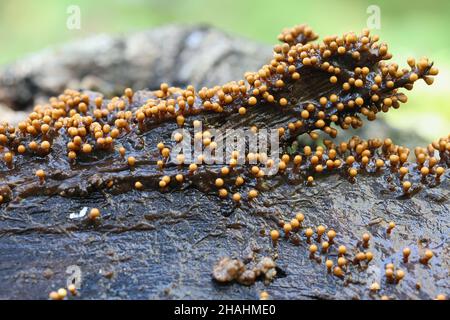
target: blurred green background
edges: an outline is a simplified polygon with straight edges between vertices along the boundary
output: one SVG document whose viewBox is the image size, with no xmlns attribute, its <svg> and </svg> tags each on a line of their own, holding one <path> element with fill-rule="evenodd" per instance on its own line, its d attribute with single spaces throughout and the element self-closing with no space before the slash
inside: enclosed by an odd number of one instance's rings
<svg viewBox="0 0 450 320">
<path fill-rule="evenodd" d="M 415 90 L 408 94 L 409 102 L 398 110 L 390 112 L 386 119 L 393 125 L 410 130 L 420 130 L 420 134 L 431 139 L 450 133 L 450 108 L 449 104 L 450 64 L 450 46 L 448 42 L 450 29 L 450 0 L 428 1 L 395 1 L 389 0 L 349 1 L 304 1 L 298 0 L 276 1 L 254 0 L 127 0 L 60 0 L 56 1 L 44 0 L 0 0 L 0 65 L 10 62 L 34 51 L 53 45 L 84 37 L 94 33 L 124 33 L 170 23 L 207 23 L 232 33 L 269 44 L 274 44 L 281 28 L 307 22 L 321 36 L 346 32 L 352 30 L 358 31 L 366 27 L 366 22 L 370 15 L 366 9 L 371 5 L 378 5 L 381 11 L 381 29 L 373 31 L 380 35 L 382 40 L 388 43 L 396 61 L 403 67 L 408 56 L 420 57 L 424 55 L 429 56 L 441 71 L 434 84 L 431 88 L 421 82 L 417 84 Z M 67 9 L 69 5 L 79 5 L 81 12 L 81 30 L 70 30 L 66 27 Z"/>
</svg>

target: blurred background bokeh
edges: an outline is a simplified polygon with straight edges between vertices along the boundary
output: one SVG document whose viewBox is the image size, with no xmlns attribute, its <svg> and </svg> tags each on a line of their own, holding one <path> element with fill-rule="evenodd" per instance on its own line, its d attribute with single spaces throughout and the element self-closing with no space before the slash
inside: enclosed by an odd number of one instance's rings
<svg viewBox="0 0 450 320">
<path fill-rule="evenodd" d="M 419 58 L 424 55 L 429 56 L 441 71 L 434 84 L 430 88 L 421 82 L 416 85 L 416 89 L 408 94 L 409 102 L 398 110 L 389 113 L 386 118 L 389 123 L 407 130 L 419 130 L 426 138 L 433 139 L 449 133 L 450 123 L 450 94 L 448 90 L 450 82 L 450 46 L 448 42 L 450 27 L 450 0 L 428 1 L 355 0 L 337 1 L 305 1 L 297 0 L 277 1 L 255 0 L 125 0 L 60 0 L 56 1 L 44 0 L 0 0 L 0 66 L 21 58 L 27 54 L 44 48 L 84 37 L 97 33 L 124 33 L 170 23 L 204 23 L 212 25 L 231 33 L 269 44 L 275 43 L 276 36 L 282 28 L 300 23 L 308 23 L 320 35 L 337 34 L 352 30 L 358 31 L 366 27 L 366 22 L 370 15 L 366 9 L 371 5 L 376 5 L 380 8 L 381 18 L 381 28 L 374 31 L 381 36 L 381 40 L 388 43 L 396 61 L 405 66 L 407 57 L 412 56 Z M 67 8 L 71 5 L 78 5 L 81 10 L 81 29 L 69 30 L 66 26 Z"/>
</svg>

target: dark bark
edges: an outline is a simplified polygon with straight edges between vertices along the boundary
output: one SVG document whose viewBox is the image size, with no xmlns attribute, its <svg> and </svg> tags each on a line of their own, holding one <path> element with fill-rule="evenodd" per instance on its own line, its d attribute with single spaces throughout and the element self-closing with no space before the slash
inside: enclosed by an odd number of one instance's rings
<svg viewBox="0 0 450 320">
<path fill-rule="evenodd" d="M 265 181 L 261 187 L 265 190 L 255 201 L 236 206 L 229 201 L 220 201 L 216 193 L 204 187 L 201 181 L 167 192 L 149 189 L 142 191 L 131 190 L 132 182 L 138 179 L 153 185 L 160 177 L 146 165 L 130 173 L 115 157 L 110 162 L 118 167 L 116 171 L 101 171 L 98 165 L 87 165 L 72 178 L 63 175 L 71 170 L 70 164 L 57 160 L 66 154 L 56 152 L 39 161 L 34 157 L 15 164 L 24 175 L 4 170 L 0 177 L 19 190 L 20 197 L 0 206 L 0 298 L 47 298 L 49 291 L 66 286 L 66 269 L 72 265 L 79 266 L 83 274 L 79 298 L 153 298 L 256 299 L 264 289 L 274 299 L 327 298 L 376 298 L 386 295 L 396 298 L 426 299 L 449 293 L 449 251 L 448 240 L 450 217 L 448 171 L 441 178 L 441 183 L 434 187 L 418 183 L 419 188 L 406 197 L 397 189 L 393 190 L 392 175 L 388 170 L 381 173 L 359 175 L 353 183 L 339 173 L 317 176 L 314 187 L 280 174 Z M 58 56 L 46 53 L 36 56 L 28 75 L 21 77 L 17 65 L 8 69 L 10 74 L 15 74 L 16 85 L 7 88 L 18 91 L 3 95 L 3 99 L 23 107 L 35 102 L 34 97 L 56 94 L 73 79 L 84 79 L 73 86 L 97 89 L 110 94 L 129 86 L 139 89 L 143 87 L 155 88 L 164 81 L 174 85 L 193 83 L 198 86 L 220 84 L 228 80 L 238 79 L 245 70 L 255 70 L 270 53 L 267 48 L 231 38 L 208 28 L 186 28 L 168 27 L 124 38 L 88 40 L 85 44 L 65 47 Z M 320 254 L 322 264 L 309 258 L 308 245 L 302 235 L 299 245 L 283 239 L 274 248 L 267 233 L 277 227 L 279 219 L 290 221 L 298 211 L 305 213 L 304 227 L 323 225 L 335 229 L 338 235 L 330 252 L 334 259 L 337 245 L 345 244 L 352 258 L 364 231 L 372 234 L 369 249 L 375 256 L 366 268 L 352 265 L 344 280 L 328 274 L 324 262 L 326 255 Z M 212 270 L 217 261 L 226 256 L 254 261 L 271 255 L 277 262 L 277 278 L 268 284 L 258 280 L 252 287 L 238 284 L 219 285 L 212 278 Z M 120 142 L 138 150 L 139 140 L 145 146 L 153 146 L 162 139 L 168 140 L 175 124 L 165 123 L 142 135 L 125 138 Z M 70 219 L 69 214 L 81 212 L 84 207 L 101 209 L 102 219 L 93 225 L 84 219 Z M 407 274 L 399 284 L 385 283 L 384 266 L 392 262 Z M 62 169 L 59 176 L 56 172 L 44 189 L 40 187 L 33 175 L 35 170 L 44 166 L 46 172 Z M 99 187 L 110 173 L 129 189 L 111 193 Z M 425 248 L 431 248 L 435 255 L 428 266 L 418 262 Z M 412 251 L 409 263 L 403 263 L 401 250 L 408 245 Z M 369 286 L 375 281 L 380 283 L 382 289 L 376 294 L 370 293 Z M 394 221 L 397 225 L 390 235 L 385 232 L 388 221 Z M 99 78 L 92 82 L 95 86 L 85 85 L 92 73 Z M 21 180 L 27 172 L 29 180 Z M 418 281 L 422 289 L 415 289 Z M 0 192 L 6 197 L 6 188 Z"/>
<path fill-rule="evenodd" d="M 251 206 L 243 205 L 237 208 L 218 200 L 216 195 L 189 188 L 162 194 L 158 191 L 132 191 L 117 196 L 94 191 L 84 198 L 50 197 L 32 197 L 2 207 L 0 218 L 0 298 L 46 298 L 50 291 L 66 285 L 66 268 L 75 264 L 82 270 L 81 298 L 152 298 L 223 299 L 244 298 L 257 299 L 260 291 L 265 290 L 275 299 L 326 298 L 378 298 L 382 295 L 407 299 L 430 299 L 441 293 L 448 293 L 449 248 L 448 243 L 450 216 L 448 174 L 437 188 L 425 188 L 411 198 L 399 198 L 387 190 L 387 175 L 375 176 L 360 176 L 354 185 L 338 175 L 318 179 L 315 187 L 307 187 L 303 184 L 291 185 L 279 176 L 270 183 L 270 191 L 263 193 Z M 374 258 L 365 271 L 352 266 L 350 276 L 343 280 L 328 274 L 324 265 L 324 254 L 320 264 L 308 258 L 308 246 L 303 237 L 298 246 L 280 239 L 278 248 L 274 250 L 268 236 L 261 236 L 260 231 L 274 229 L 278 219 L 291 219 L 298 210 L 306 213 L 305 226 L 316 226 L 320 223 L 337 231 L 336 243 L 354 247 L 363 233 L 369 231 L 372 235 L 369 250 L 374 253 Z M 257 248 L 256 259 L 277 254 L 278 277 L 267 285 L 260 281 L 249 287 L 238 284 L 218 285 L 212 280 L 212 268 L 217 261 L 225 256 L 244 258 Z M 79 213 L 83 207 L 99 207 L 103 214 L 102 221 L 95 226 L 69 218 L 69 213 Z M 391 262 L 406 272 L 405 278 L 398 285 L 386 283 L 383 267 Z M 418 259 L 424 247 L 432 248 L 435 255 L 428 266 L 419 263 Z M 402 263 L 402 249 L 407 246 L 413 250 L 408 264 Z M 382 288 L 379 294 L 370 294 L 369 287 L 373 281 L 379 282 Z M 390 236 L 385 232 L 388 221 L 395 221 L 397 225 Z M 422 285 L 421 291 L 415 288 L 417 281 Z M 55 274 L 47 279 L 48 269 Z"/>
</svg>

